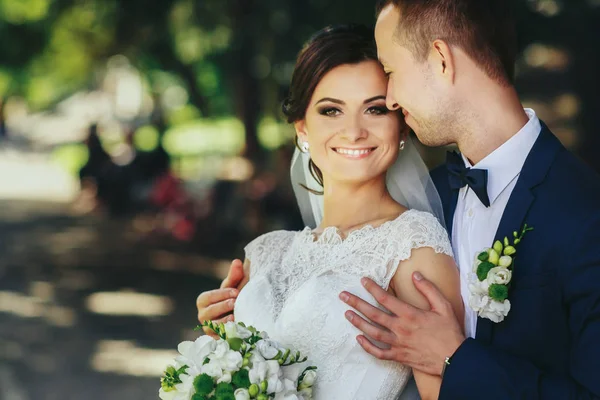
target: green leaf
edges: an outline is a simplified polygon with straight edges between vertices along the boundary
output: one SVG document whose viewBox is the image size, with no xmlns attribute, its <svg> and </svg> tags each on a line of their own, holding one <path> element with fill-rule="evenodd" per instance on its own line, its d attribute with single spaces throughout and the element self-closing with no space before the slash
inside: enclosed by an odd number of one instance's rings
<svg viewBox="0 0 600 400">
<path fill-rule="evenodd" d="M 502 302 L 508 298 L 508 288 L 506 285 L 494 284 L 490 285 L 488 292 L 490 297 L 491 298 L 499 302 Z"/>
<path fill-rule="evenodd" d="M 477 271 L 476 273 L 479 280 L 480 281 L 484 281 L 487 277 L 488 274 L 491 269 L 495 267 L 495 265 L 491 263 L 486 261 L 487 262 L 483 262 L 477 267 Z"/>
<path fill-rule="evenodd" d="M 191 398 L 191 400 L 208 400 L 209 398 L 207 396 L 196 393 Z"/>
<path fill-rule="evenodd" d="M 489 256 L 488 252 L 482 252 L 477 256 L 478 260 L 483 262 L 488 261 Z"/>
</svg>

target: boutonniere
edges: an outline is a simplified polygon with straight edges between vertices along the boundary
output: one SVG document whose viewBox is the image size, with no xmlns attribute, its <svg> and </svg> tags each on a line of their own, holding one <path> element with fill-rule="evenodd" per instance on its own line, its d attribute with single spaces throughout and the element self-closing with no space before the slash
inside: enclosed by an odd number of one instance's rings
<svg viewBox="0 0 600 400">
<path fill-rule="evenodd" d="M 508 296 L 518 244 L 522 241 L 524 235 L 533 229 L 525 224 L 520 233 L 514 231 L 512 244 L 506 236 L 503 241 L 496 240 L 491 248 L 486 249 L 477 254 L 473 267 L 473 278 L 469 286 L 470 293 L 469 305 L 480 317 L 489 319 L 496 323 L 503 321 L 508 314 L 511 306 Z"/>
</svg>

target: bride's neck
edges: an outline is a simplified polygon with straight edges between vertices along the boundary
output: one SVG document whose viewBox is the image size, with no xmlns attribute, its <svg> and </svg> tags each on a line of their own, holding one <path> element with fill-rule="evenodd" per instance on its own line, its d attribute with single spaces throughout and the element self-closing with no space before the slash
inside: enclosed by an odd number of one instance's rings
<svg viewBox="0 0 600 400">
<path fill-rule="evenodd" d="M 326 185 L 324 191 L 324 203 L 323 218 L 319 226 L 319 230 L 332 226 L 344 231 L 351 230 L 366 225 L 388 220 L 401 212 L 404 208 L 394 201 L 387 190 L 384 179 L 358 185 L 354 184 L 333 183 Z"/>
</svg>

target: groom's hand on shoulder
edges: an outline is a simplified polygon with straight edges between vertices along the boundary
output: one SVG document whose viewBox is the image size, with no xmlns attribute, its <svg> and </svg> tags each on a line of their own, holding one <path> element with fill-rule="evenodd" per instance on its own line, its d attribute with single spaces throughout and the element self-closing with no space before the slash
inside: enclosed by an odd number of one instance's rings
<svg viewBox="0 0 600 400">
<path fill-rule="evenodd" d="M 354 311 L 346 311 L 346 318 L 365 335 L 357 335 L 357 340 L 365 351 L 382 360 L 393 360 L 431 375 L 440 375 L 446 358 L 452 356 L 465 339 L 462 328 L 457 319 L 452 305 L 437 288 L 434 284 L 423 278 L 420 273 L 414 272 L 413 279 L 415 286 L 429 302 L 431 310 L 422 310 L 403 301 L 384 290 L 369 278 L 363 278 L 361 282 L 370 293 L 390 314 L 347 292 L 342 292 L 339 298 L 363 315 L 367 320 Z M 386 349 L 376 346 L 371 339 L 390 346 Z"/>
<path fill-rule="evenodd" d="M 239 260 L 234 260 L 231 265 L 227 276 L 223 281 L 219 289 L 212 290 L 201 293 L 196 300 L 196 304 L 198 312 L 197 318 L 199 322 L 207 321 L 209 320 L 218 323 L 230 321 L 234 321 L 233 311 L 235 304 L 235 300 L 239 292 L 238 287 L 246 280 L 242 262 Z M 205 333 L 214 337 L 214 332 L 207 328 L 203 328 Z"/>
</svg>

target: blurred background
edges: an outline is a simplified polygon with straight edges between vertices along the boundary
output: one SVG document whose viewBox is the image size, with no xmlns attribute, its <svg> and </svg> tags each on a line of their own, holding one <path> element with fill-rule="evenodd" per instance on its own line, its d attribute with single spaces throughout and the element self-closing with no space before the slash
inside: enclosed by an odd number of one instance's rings
<svg viewBox="0 0 600 400">
<path fill-rule="evenodd" d="M 359 0 L 0 0 L 0 400 L 49 399 L 156 399 L 160 376 L 179 342 L 196 336 L 195 297 L 202 291 L 216 287 L 226 273 L 231 258 L 242 257 L 244 245 L 259 234 L 276 229 L 302 228 L 287 172 L 293 149 L 293 130 L 283 122 L 280 109 L 300 46 L 312 33 L 328 24 L 352 22 L 374 24 L 374 2 Z M 600 0 L 523 0 L 518 2 L 520 39 L 517 85 L 526 106 L 533 107 L 561 141 L 595 169 L 600 171 L 598 130 L 600 51 Z M 420 149 L 429 166 L 442 162 L 445 149 Z"/>
</svg>

